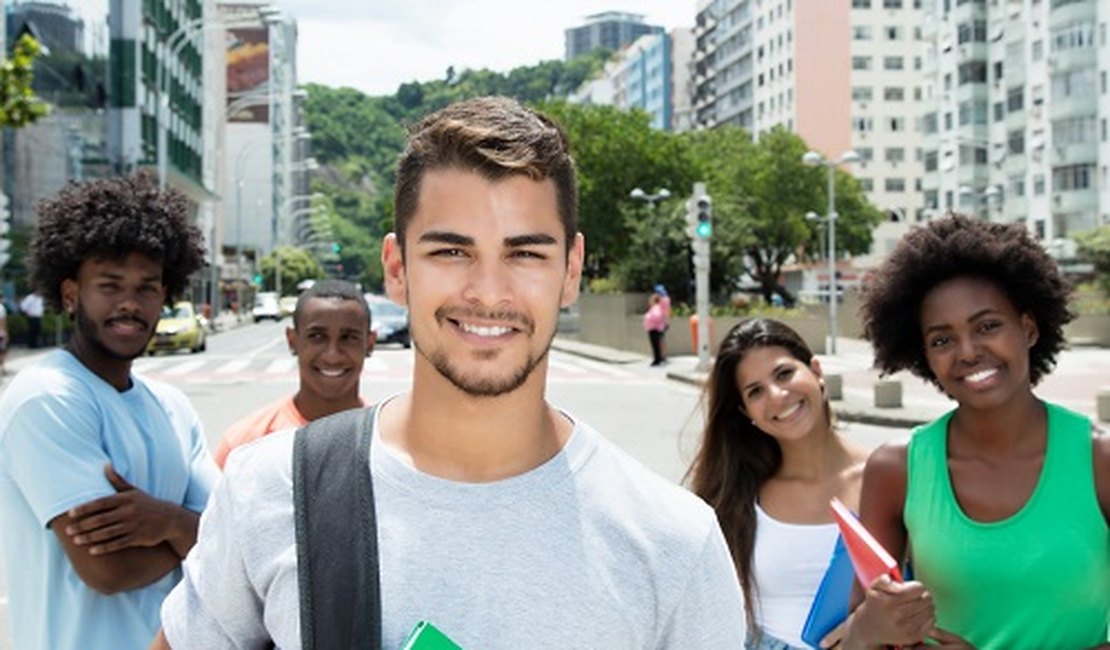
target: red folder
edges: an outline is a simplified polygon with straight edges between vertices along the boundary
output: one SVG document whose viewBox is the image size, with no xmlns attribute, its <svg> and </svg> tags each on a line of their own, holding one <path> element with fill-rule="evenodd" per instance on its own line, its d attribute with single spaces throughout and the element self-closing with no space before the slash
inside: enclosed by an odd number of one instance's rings
<svg viewBox="0 0 1110 650">
<path fill-rule="evenodd" d="M 902 578 L 897 562 L 878 542 L 841 501 L 834 497 L 830 503 L 834 517 L 838 525 L 857 577 L 863 588 L 867 589 L 875 579 L 883 575 L 889 575 L 893 580 L 901 582 Z"/>
</svg>

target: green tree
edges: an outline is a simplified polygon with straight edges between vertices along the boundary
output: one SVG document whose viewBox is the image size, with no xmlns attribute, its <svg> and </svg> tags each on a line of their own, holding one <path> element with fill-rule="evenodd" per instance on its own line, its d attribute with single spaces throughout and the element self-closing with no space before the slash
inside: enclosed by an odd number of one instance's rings
<svg viewBox="0 0 1110 650">
<path fill-rule="evenodd" d="M 677 196 L 687 193 L 696 177 L 696 167 L 687 143 L 671 134 L 651 128 L 648 114 L 638 111 L 625 111 L 609 106 L 586 106 L 563 103 L 549 103 L 540 107 L 560 122 L 567 130 L 578 171 L 579 211 L 579 229 L 585 234 L 587 254 L 586 275 L 588 279 L 608 276 L 618 262 L 629 255 L 655 257 L 654 251 L 628 248 L 637 220 L 644 218 L 644 212 L 631 209 L 630 191 L 637 187 L 653 193 L 657 188 L 667 188 Z M 633 274 L 628 279 L 641 278 L 634 284 L 623 288 L 630 290 L 646 290 L 651 284 L 641 285 L 643 276 Z M 684 232 L 680 225 L 676 233 Z"/>
<path fill-rule="evenodd" d="M 1105 295 L 1110 296 L 1110 225 L 1104 225 L 1090 231 L 1075 234 L 1074 238 L 1078 245 L 1078 253 L 1081 258 L 1093 264 L 1099 285 Z"/>
<path fill-rule="evenodd" d="M 630 223 L 630 230 L 624 253 L 615 263 L 612 272 L 612 277 L 619 287 L 635 291 L 648 291 L 657 283 L 663 284 L 675 302 L 692 302 L 693 297 L 690 293 L 691 266 L 690 253 L 690 241 L 685 231 L 685 209 L 680 199 L 673 198 L 653 208 L 640 202 L 625 206 L 622 210 L 626 223 Z"/>
<path fill-rule="evenodd" d="M 41 47 L 33 37 L 24 34 L 16 43 L 10 56 L 0 64 L 0 127 L 18 128 L 32 123 L 48 113 L 48 107 L 34 93 L 32 87 L 34 62 L 41 52 Z"/>
<path fill-rule="evenodd" d="M 807 220 L 805 214 L 811 210 L 822 214 L 825 205 L 826 169 L 806 167 L 801 160 L 808 148 L 801 138 L 779 127 L 765 133 L 753 144 L 745 131 L 728 127 L 688 135 L 714 201 L 714 232 L 712 244 L 712 285 L 729 292 L 746 273 L 758 283 L 764 298 L 769 301 L 774 293 L 779 293 L 789 304 L 796 300 L 779 281 L 783 265 L 792 260 L 807 257 L 819 247 L 821 224 Z M 835 173 L 838 251 L 856 254 L 869 250 L 871 231 L 882 219 L 882 214 L 866 200 L 856 181 L 838 169 Z"/>
<path fill-rule="evenodd" d="M 270 290 L 276 290 L 276 282 L 275 271 L 277 258 L 280 257 L 281 279 L 281 295 L 296 295 L 297 291 L 296 287 L 302 281 L 308 279 L 319 279 L 324 277 L 324 273 L 318 262 L 304 249 L 283 246 L 259 260 L 259 270 L 263 278 L 263 286 Z"/>
</svg>

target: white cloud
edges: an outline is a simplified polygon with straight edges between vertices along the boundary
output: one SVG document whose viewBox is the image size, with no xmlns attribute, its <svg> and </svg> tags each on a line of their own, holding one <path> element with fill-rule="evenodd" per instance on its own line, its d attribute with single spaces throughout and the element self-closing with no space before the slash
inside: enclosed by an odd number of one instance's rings
<svg viewBox="0 0 1110 650">
<path fill-rule="evenodd" d="M 563 56 L 566 28 L 582 23 L 586 15 L 614 9 L 595 0 L 558 0 L 536 1 L 510 0 L 407 0 L 403 2 L 367 2 L 363 0 L 279 0 L 276 4 L 299 21 L 298 74 L 300 81 L 354 87 L 373 95 L 392 94 L 401 82 L 443 78 L 447 69 L 488 68 L 499 72 Z M 618 10 L 644 14 L 648 22 L 670 28 L 694 24 L 695 0 L 626 0 Z"/>
</svg>

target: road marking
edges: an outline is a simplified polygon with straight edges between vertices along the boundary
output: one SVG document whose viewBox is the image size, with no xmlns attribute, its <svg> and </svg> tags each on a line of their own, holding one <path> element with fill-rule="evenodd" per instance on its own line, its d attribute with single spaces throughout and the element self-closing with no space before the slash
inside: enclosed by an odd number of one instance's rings
<svg viewBox="0 0 1110 650">
<path fill-rule="evenodd" d="M 164 376 L 173 376 L 186 374 L 195 371 L 207 363 L 207 359 L 193 359 L 179 364 L 164 370 L 160 373 Z"/>
<path fill-rule="evenodd" d="M 224 364 L 215 370 L 215 374 L 228 374 L 240 372 L 248 366 L 253 360 L 249 358 L 243 359 L 234 359 Z"/>
<path fill-rule="evenodd" d="M 381 357 L 373 356 L 365 360 L 363 370 L 363 374 L 378 372 L 389 370 L 389 366 Z"/>
<path fill-rule="evenodd" d="M 265 370 L 266 373 L 275 374 L 284 374 L 288 373 L 294 369 L 297 363 L 297 359 L 295 358 L 279 358 L 272 361 Z"/>
<path fill-rule="evenodd" d="M 587 372 L 586 369 L 574 364 L 569 363 L 563 360 L 556 359 L 552 358 L 549 364 L 549 369 L 554 369 L 569 374 L 583 374 Z"/>
</svg>

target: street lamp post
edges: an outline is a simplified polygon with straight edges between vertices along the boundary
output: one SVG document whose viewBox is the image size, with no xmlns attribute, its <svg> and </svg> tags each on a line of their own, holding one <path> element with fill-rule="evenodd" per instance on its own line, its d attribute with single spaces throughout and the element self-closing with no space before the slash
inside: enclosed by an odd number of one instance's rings
<svg viewBox="0 0 1110 650">
<path fill-rule="evenodd" d="M 659 202 L 670 198 L 671 192 L 666 188 L 659 188 L 655 194 L 648 194 L 640 188 L 636 186 L 629 194 L 631 199 L 646 201 L 654 209 Z"/>
<path fill-rule="evenodd" d="M 824 220 L 827 224 L 829 282 L 829 343 L 828 352 L 831 356 L 836 354 L 837 340 L 837 308 L 838 296 L 836 274 L 836 247 L 835 240 L 836 222 L 838 215 L 835 209 L 835 169 L 837 165 L 857 162 L 860 158 L 858 153 L 853 150 L 846 151 L 837 162 L 828 160 L 816 151 L 810 150 L 805 153 L 802 159 L 803 163 L 809 166 L 824 166 L 827 171 L 827 211 Z"/>
</svg>

